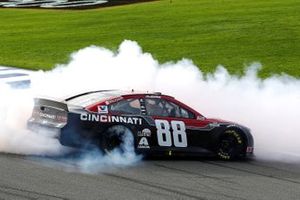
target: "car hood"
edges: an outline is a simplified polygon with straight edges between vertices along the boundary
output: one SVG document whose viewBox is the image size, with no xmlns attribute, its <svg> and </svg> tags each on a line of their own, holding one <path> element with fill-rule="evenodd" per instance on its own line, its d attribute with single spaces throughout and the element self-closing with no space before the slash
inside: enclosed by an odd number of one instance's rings
<svg viewBox="0 0 300 200">
<path fill-rule="evenodd" d="M 235 122 L 223 120 L 223 119 L 210 118 L 206 118 L 207 121 L 212 124 L 217 124 L 228 125 L 232 125 L 237 126 L 243 129 L 250 131 L 250 129 L 248 127 Z"/>
<path fill-rule="evenodd" d="M 207 121 L 211 123 L 227 123 L 225 124 L 229 123 L 233 123 L 236 124 L 233 122 L 227 121 L 222 119 L 212 118 L 206 118 L 206 122 Z"/>
</svg>

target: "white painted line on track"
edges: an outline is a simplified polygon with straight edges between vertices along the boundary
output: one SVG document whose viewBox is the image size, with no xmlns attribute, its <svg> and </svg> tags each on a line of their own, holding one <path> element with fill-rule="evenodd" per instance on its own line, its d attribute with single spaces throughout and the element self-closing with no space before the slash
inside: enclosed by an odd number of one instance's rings
<svg viewBox="0 0 300 200">
<path fill-rule="evenodd" d="M 17 87 L 19 86 L 24 87 L 24 85 L 28 87 L 30 84 L 31 75 L 35 72 L 34 71 L 16 68 L 3 66 L 0 66 L 0 84 L 7 84 L 11 86 L 12 87 Z"/>
<path fill-rule="evenodd" d="M 16 77 L 4 78 L 0 78 L 0 83 L 4 83 L 13 82 L 19 81 L 30 80 L 30 77 L 28 76 L 22 76 L 20 77 Z"/>
<path fill-rule="evenodd" d="M 1 66 L 0 65 L 0 70 L 3 69 L 7 69 L 7 67 Z"/>
</svg>

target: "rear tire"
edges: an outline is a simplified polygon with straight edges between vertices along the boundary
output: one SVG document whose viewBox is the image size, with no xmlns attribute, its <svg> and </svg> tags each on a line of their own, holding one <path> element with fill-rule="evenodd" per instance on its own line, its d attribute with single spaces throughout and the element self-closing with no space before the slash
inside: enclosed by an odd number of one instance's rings
<svg viewBox="0 0 300 200">
<path fill-rule="evenodd" d="M 134 152 L 134 137 L 131 131 L 126 127 L 122 125 L 116 125 L 107 129 L 104 134 L 102 140 L 102 148 L 106 154 L 117 150 L 121 152 L 121 153 L 130 152 Z"/>
<path fill-rule="evenodd" d="M 225 160 L 234 160 L 245 157 L 245 147 L 246 141 L 238 131 L 233 129 L 227 129 L 229 130 L 225 130 L 225 131 L 220 138 L 219 143 L 217 149 L 217 155 L 220 159 Z"/>
</svg>

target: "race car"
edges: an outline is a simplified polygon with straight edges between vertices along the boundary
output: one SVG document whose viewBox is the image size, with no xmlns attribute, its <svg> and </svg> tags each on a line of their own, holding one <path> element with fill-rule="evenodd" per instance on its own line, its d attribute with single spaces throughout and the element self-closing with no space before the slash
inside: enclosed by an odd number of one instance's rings
<svg viewBox="0 0 300 200">
<path fill-rule="evenodd" d="M 127 92 L 115 90 L 101 90 L 88 92 L 76 95 L 59 101 L 50 99 L 40 98 L 36 98 L 32 115 L 28 121 L 28 127 L 33 130 L 40 130 L 45 128 L 55 130 L 56 136 L 62 145 L 80 148 L 98 147 L 104 152 L 110 152 L 117 148 L 125 151 L 128 146 L 132 147 L 136 153 L 146 155 L 200 155 L 208 154 L 216 156 L 224 160 L 232 160 L 246 157 L 253 154 L 254 146 L 254 142 L 249 128 L 235 123 L 217 119 L 210 119 L 205 117 L 195 110 L 171 96 L 162 94 L 158 92 L 148 93 Z"/>
</svg>

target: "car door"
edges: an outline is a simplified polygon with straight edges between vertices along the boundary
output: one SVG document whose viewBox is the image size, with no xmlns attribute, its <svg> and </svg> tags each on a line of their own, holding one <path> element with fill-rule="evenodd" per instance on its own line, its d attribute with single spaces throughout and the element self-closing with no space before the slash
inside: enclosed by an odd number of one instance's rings
<svg viewBox="0 0 300 200">
<path fill-rule="evenodd" d="M 207 124 L 204 120 L 200 120 L 197 115 L 187 108 L 180 105 L 177 101 L 173 101 L 169 99 L 165 99 L 162 97 L 149 98 L 149 97 L 145 99 L 145 105 L 147 114 L 153 118 L 155 126 L 153 129 L 154 135 L 154 144 L 156 144 L 158 148 L 166 150 L 181 151 L 185 151 L 196 152 L 202 149 L 202 144 L 206 139 L 206 134 L 201 134 L 198 130 L 207 125 Z"/>
</svg>

